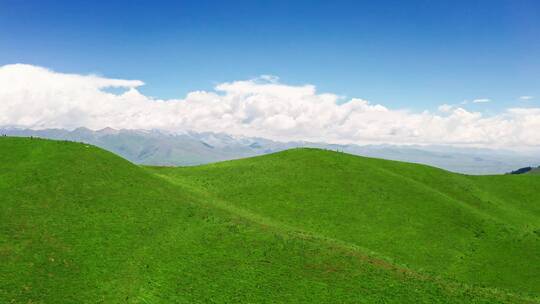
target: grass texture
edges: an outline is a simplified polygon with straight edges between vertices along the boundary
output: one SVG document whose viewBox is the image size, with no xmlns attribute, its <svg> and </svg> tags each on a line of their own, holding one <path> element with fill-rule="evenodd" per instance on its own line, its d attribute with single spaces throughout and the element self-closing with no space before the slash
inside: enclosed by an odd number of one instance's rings
<svg viewBox="0 0 540 304">
<path fill-rule="evenodd" d="M 195 167 L 173 168 L 137 166 L 111 153 L 89 145 L 63 141 L 2 137 L 0 141 L 0 303 L 538 303 L 540 280 L 540 204 L 538 176 L 464 176 L 425 166 L 353 156 L 341 153 L 311 149 L 296 149 L 265 156 Z"/>
</svg>

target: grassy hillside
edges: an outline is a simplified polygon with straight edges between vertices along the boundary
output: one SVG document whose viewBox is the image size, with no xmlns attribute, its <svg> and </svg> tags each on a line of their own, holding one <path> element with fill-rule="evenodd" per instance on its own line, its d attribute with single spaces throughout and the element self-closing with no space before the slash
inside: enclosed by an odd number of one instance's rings
<svg viewBox="0 0 540 304">
<path fill-rule="evenodd" d="M 369 169 L 382 175 L 371 181 L 370 188 L 359 188 L 358 178 L 367 176 L 358 168 L 368 169 L 363 164 L 377 161 L 322 151 L 296 150 L 264 157 L 189 169 L 140 168 L 106 151 L 91 146 L 68 142 L 2 137 L 0 141 L 0 303 L 318 303 L 537 303 L 538 271 L 536 267 L 538 236 L 530 233 L 538 223 L 538 201 L 530 197 L 531 206 L 515 196 L 507 203 L 504 187 L 514 187 L 513 181 L 494 186 L 487 180 L 465 179 L 464 185 L 475 185 L 470 194 L 485 193 L 495 207 L 482 209 L 467 201 L 458 204 L 471 206 L 459 211 L 451 209 L 453 200 L 441 202 L 439 207 L 428 208 L 437 191 L 453 191 L 452 185 L 440 185 L 440 190 L 431 190 L 425 180 L 430 176 L 419 174 L 411 184 L 424 184 L 403 198 L 402 203 L 416 209 L 403 214 L 406 224 L 395 215 L 398 202 L 390 198 L 396 194 L 384 186 L 403 180 L 399 176 L 406 173 L 405 164 L 387 162 L 385 166 L 397 165 L 395 172 L 388 168 Z M 429 236 L 439 236 L 440 228 L 423 226 L 433 223 L 449 227 L 447 238 L 469 242 L 467 231 L 480 227 L 486 229 L 476 242 L 469 243 L 471 256 L 462 265 L 474 265 L 474 249 L 481 251 L 491 243 L 490 234 L 505 228 L 498 251 L 508 249 L 529 264 L 529 271 L 510 257 L 507 263 L 516 263 L 513 278 L 520 281 L 513 284 L 480 274 L 474 282 L 462 272 L 455 278 L 440 278 L 427 272 L 447 274 L 459 273 L 435 261 L 439 257 L 410 258 L 427 254 L 423 246 L 434 248 L 434 255 L 443 255 L 431 242 L 447 247 L 449 241 L 428 240 Z M 412 247 L 398 240 L 401 232 L 404 240 L 414 240 L 417 235 L 415 254 L 397 255 Z M 374 202 L 379 196 L 380 207 L 359 208 L 354 202 Z M 371 218 L 379 219 L 380 224 L 370 227 L 355 220 Z M 499 255 L 494 254 L 492 260 L 482 271 L 493 272 Z M 420 212 L 432 210 L 435 221 Z M 395 225 L 395 232 L 387 232 L 386 225 Z M 535 186 L 535 180 L 526 180 L 527 186 Z M 331 177 L 348 177 L 330 182 Z M 412 203 L 415 194 L 421 202 Z M 518 192 L 525 198 L 529 192 Z M 451 264 L 459 270 L 462 264 Z M 442 257 L 452 259 L 452 253 Z"/>
<path fill-rule="evenodd" d="M 540 293 L 540 194 L 537 190 L 540 186 L 540 180 L 534 176 L 469 176 L 454 174 L 427 166 L 367 158 L 314 149 L 295 149 L 272 155 L 197 167 L 175 168 L 155 168 L 154 171 L 181 185 L 200 189 L 236 207 L 300 229 L 360 247 L 398 265 L 463 282 L 522 292 Z"/>
<path fill-rule="evenodd" d="M 540 173 L 540 167 L 536 168 L 535 168 L 530 171 L 529 174 L 534 174 L 539 175 Z"/>
</svg>

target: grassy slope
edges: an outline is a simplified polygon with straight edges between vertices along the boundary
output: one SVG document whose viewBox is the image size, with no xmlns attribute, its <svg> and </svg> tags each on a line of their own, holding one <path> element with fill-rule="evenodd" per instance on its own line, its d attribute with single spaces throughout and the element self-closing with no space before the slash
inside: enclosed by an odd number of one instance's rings
<svg viewBox="0 0 540 304">
<path fill-rule="evenodd" d="M 42 140 L 0 138 L 0 303 L 177 303 L 284 302 L 399 303 L 530 302 L 495 290 L 464 286 L 420 275 L 367 255 L 356 247 L 346 243 L 324 239 L 312 234 L 295 231 L 277 221 L 238 208 L 187 184 L 180 187 L 105 151 L 81 144 Z M 345 223 L 345 218 L 337 223 Z"/>
<path fill-rule="evenodd" d="M 530 174 L 540 175 L 540 167 L 532 169 L 530 172 L 527 173 Z"/>
<path fill-rule="evenodd" d="M 540 185 L 540 180 L 534 176 L 469 176 L 454 174 L 427 166 L 360 157 L 313 149 L 297 149 L 266 156 L 195 167 L 175 168 L 153 168 L 154 172 L 164 176 L 180 185 L 191 185 L 235 206 L 297 228 L 361 247 L 387 260 L 411 269 L 463 282 L 538 295 L 540 290 L 540 194 L 537 190 Z"/>
</svg>

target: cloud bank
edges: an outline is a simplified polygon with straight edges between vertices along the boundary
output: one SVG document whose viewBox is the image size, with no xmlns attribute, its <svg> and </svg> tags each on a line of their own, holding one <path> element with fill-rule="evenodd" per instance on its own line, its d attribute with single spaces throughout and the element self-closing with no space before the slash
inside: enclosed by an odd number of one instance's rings
<svg viewBox="0 0 540 304">
<path fill-rule="evenodd" d="M 181 131 L 185 130 L 223 132 L 235 135 L 256 136 L 279 140 L 300 140 L 339 143 L 443 144 L 500 148 L 540 148 L 540 108 L 512 108 L 496 115 L 486 116 L 478 112 L 471 112 L 461 107 L 443 105 L 436 111 L 413 112 L 393 109 L 356 98 L 343 101 L 339 95 L 318 93 L 313 85 L 294 86 L 283 84 L 274 76 L 262 76 L 256 79 L 218 84 L 213 91 L 196 91 L 188 93 L 183 99 L 160 100 L 140 94 L 137 88 L 145 84 L 141 81 L 116 79 L 95 76 L 58 73 L 41 67 L 20 64 L 0 66 L 0 126 L 20 127 L 37 129 L 50 128 L 62 128 L 71 129 L 83 126 L 93 129 L 100 129 L 106 127 L 132 129 L 158 129 L 170 131 Z M 105 90 L 112 87 L 125 88 L 125 93 L 114 94 Z"/>
</svg>

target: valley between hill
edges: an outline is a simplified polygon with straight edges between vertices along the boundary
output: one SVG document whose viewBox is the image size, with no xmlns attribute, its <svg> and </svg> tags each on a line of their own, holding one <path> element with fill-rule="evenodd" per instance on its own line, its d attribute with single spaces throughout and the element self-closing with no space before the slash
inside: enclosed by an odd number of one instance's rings
<svg viewBox="0 0 540 304">
<path fill-rule="evenodd" d="M 472 176 L 456 174 L 427 166 L 362 157 L 316 149 L 295 149 L 269 155 L 194 167 L 140 167 L 95 146 L 63 141 L 2 137 L 0 144 L 0 303 L 367 303 L 538 303 L 540 292 L 540 179 L 536 175 Z"/>
</svg>

